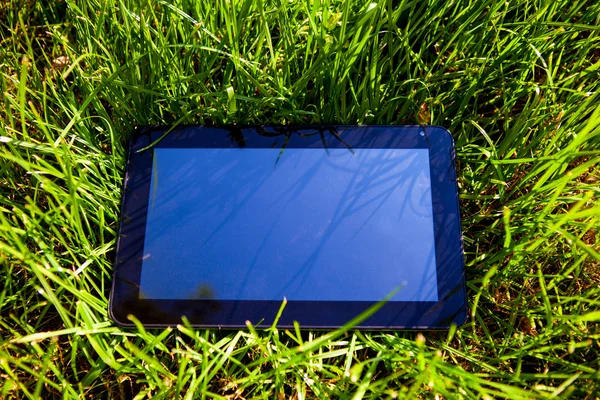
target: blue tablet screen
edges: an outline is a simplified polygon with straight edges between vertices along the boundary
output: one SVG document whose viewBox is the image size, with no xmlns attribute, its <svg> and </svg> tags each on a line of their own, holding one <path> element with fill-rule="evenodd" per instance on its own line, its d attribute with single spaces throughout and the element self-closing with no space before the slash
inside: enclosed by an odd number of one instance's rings
<svg viewBox="0 0 600 400">
<path fill-rule="evenodd" d="M 155 148 L 149 198 L 140 286 L 140 298 L 165 299 L 272 300 L 347 301 L 377 301 L 399 288 L 392 301 L 438 301 L 429 155 L 427 149 L 323 149 L 289 148 L 284 150 L 257 148 Z"/>
</svg>

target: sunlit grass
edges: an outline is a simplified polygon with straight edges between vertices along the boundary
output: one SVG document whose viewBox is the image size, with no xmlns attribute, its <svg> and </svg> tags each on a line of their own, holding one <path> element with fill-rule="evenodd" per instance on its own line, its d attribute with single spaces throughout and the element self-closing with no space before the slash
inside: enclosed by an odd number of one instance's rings
<svg viewBox="0 0 600 400">
<path fill-rule="evenodd" d="M 593 1 L 460 1 L 298 2 L 253 0 L 161 1 L 98 0 L 43 2 L 11 0 L 0 4 L 0 281 L 0 397 L 35 398 L 65 397 L 262 398 L 481 398 L 595 398 L 600 396 L 600 204 L 600 98 L 600 3 Z M 423 333 L 258 331 L 225 332 L 190 329 L 184 325 L 164 330 L 120 330 L 107 315 L 126 141 L 134 126 L 149 124 L 203 124 L 332 123 L 435 124 L 450 128 L 456 140 L 471 320 L 459 330 Z"/>
</svg>

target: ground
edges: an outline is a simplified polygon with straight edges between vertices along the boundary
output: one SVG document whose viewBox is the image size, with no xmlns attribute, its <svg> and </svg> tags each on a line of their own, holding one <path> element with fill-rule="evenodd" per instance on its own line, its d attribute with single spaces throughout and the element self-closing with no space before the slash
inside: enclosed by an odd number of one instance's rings
<svg viewBox="0 0 600 400">
<path fill-rule="evenodd" d="M 354 1 L 216 0 L 71 0 L 48 2 L 5 0 L 0 2 L 0 282 L 0 397 L 13 398 L 300 398 L 567 398 L 596 399 L 600 397 L 600 206 L 598 202 L 600 171 L 600 2 L 592 1 L 416 0 L 365 2 Z M 457 149 L 470 319 L 464 326 L 445 332 L 354 332 L 347 328 L 332 332 L 195 330 L 183 325 L 164 330 L 118 329 L 107 314 L 126 142 L 135 125 L 183 123 L 218 124 L 315 123 L 380 124 L 436 124 L 452 131 Z"/>
</svg>

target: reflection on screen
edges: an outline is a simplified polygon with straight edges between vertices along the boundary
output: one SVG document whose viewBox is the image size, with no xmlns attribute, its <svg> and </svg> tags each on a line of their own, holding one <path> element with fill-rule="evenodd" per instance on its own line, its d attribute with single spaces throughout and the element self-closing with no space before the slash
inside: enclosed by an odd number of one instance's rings
<svg viewBox="0 0 600 400">
<path fill-rule="evenodd" d="M 393 301 L 438 301 L 428 149 L 422 149 L 288 149 L 173 149 L 155 148 L 140 287 L 140 298 L 164 299 L 278 300 L 347 301 L 378 301 L 399 287 Z"/>
</svg>

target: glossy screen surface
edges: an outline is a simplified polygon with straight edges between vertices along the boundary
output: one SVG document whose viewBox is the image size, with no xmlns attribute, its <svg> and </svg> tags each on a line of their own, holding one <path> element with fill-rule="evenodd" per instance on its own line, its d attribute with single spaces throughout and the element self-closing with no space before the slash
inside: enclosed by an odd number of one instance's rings
<svg viewBox="0 0 600 400">
<path fill-rule="evenodd" d="M 399 288 L 392 301 L 438 301 L 430 171 L 428 149 L 321 149 L 289 148 L 284 150 L 263 148 L 154 148 L 139 296 L 148 299 L 280 300 L 339 301 L 377 301 Z"/>
</svg>

